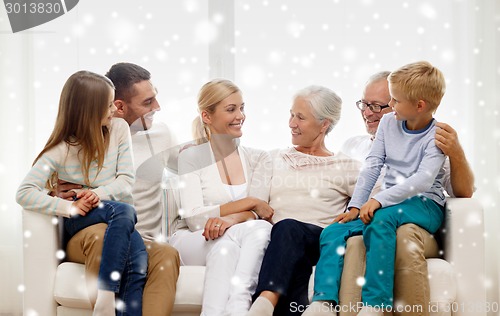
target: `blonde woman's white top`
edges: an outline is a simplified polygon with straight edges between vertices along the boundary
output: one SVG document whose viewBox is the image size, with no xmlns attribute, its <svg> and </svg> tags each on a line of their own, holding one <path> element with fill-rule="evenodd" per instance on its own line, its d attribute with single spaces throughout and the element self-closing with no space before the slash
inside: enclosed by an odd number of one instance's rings
<svg viewBox="0 0 500 316">
<path fill-rule="evenodd" d="M 180 153 L 178 163 L 180 184 L 179 192 L 181 204 L 179 214 L 186 222 L 190 230 L 194 231 L 202 229 L 209 218 L 220 216 L 220 205 L 236 200 L 224 186 L 219 173 L 210 143 L 205 143 L 200 145 L 189 147 Z M 239 197 L 250 196 L 268 201 L 269 197 L 271 170 L 271 159 L 267 152 L 238 145 L 237 150 L 242 163 L 247 187 L 244 195 L 239 193 Z"/>
</svg>

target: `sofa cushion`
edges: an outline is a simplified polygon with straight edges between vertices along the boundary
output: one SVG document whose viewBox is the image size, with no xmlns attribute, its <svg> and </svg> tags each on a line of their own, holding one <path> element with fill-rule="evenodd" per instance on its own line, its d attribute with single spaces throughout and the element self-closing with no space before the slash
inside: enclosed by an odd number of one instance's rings
<svg viewBox="0 0 500 316">
<path fill-rule="evenodd" d="M 62 306 L 58 306 L 57 309 L 57 316 L 91 316 L 93 315 L 93 311 L 89 309 L 67 308 L 69 307 Z"/>
<path fill-rule="evenodd" d="M 204 282 L 205 270 L 205 266 L 180 266 L 180 273 L 177 284 L 174 311 L 195 311 L 200 312 L 201 308 Z"/>
<path fill-rule="evenodd" d="M 91 309 L 91 305 L 88 297 L 88 293 L 85 280 L 85 269 L 83 264 L 69 262 L 65 262 L 58 266 L 56 273 L 54 288 L 54 298 L 59 305 L 69 308 Z M 195 311 L 199 312 L 201 308 L 205 267 L 201 266 L 181 266 L 177 286 L 174 311 Z"/>
<path fill-rule="evenodd" d="M 59 265 L 56 272 L 54 287 L 54 298 L 58 304 L 68 307 L 87 309 L 91 309 L 88 293 L 85 280 L 85 268 L 83 264 L 68 262 L 66 262 Z"/>
<path fill-rule="evenodd" d="M 433 259 L 427 259 L 429 279 L 431 303 L 453 303 L 456 299 L 456 294 L 457 285 L 454 270 L 451 264 L 444 260 L 435 258 Z"/>
<path fill-rule="evenodd" d="M 66 262 L 59 265 L 57 269 L 54 290 L 54 298 L 61 306 L 69 308 L 90 309 L 91 307 L 88 297 L 88 292 L 86 286 L 84 265 L 75 263 Z M 430 285 L 431 309 L 431 315 L 450 315 L 438 313 L 444 311 L 449 311 L 449 305 L 455 301 L 456 297 L 456 286 L 455 274 L 452 266 L 448 262 L 441 259 L 427 259 Z M 203 291 L 205 267 L 201 266 L 181 266 L 177 287 L 174 312 L 192 312 L 199 313 L 201 310 Z M 310 280 L 309 295 L 311 298 L 313 288 L 314 272 Z"/>
</svg>

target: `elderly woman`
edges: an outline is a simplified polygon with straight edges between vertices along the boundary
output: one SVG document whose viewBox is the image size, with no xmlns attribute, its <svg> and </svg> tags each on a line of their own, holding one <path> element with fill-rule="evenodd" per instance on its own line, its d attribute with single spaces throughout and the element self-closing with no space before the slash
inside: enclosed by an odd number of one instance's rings
<svg viewBox="0 0 500 316">
<path fill-rule="evenodd" d="M 275 212 L 273 217 L 274 225 L 271 234 L 271 239 L 263 259 L 256 291 L 254 296 L 255 300 L 247 316 L 284 315 L 300 315 L 309 303 L 307 295 L 308 284 L 312 269 L 319 259 L 319 238 L 323 228 L 330 224 L 336 216 L 344 212 L 354 189 L 361 164 L 342 154 L 334 154 L 325 146 L 325 137 L 333 128 L 340 118 L 341 100 L 333 91 L 321 86 L 310 86 L 298 92 L 295 97 L 290 112 L 289 127 L 291 131 L 293 147 L 275 152 L 273 156 L 273 173 L 269 204 Z"/>
</svg>

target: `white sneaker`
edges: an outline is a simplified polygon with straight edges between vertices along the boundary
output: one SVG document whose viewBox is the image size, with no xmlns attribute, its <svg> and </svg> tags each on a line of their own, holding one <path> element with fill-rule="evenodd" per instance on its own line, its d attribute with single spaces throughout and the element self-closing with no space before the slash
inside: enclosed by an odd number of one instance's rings
<svg viewBox="0 0 500 316">
<path fill-rule="evenodd" d="M 246 316 L 272 316 L 274 311 L 274 307 L 273 305 L 267 298 L 259 296 L 254 302 L 251 307 Z"/>
</svg>

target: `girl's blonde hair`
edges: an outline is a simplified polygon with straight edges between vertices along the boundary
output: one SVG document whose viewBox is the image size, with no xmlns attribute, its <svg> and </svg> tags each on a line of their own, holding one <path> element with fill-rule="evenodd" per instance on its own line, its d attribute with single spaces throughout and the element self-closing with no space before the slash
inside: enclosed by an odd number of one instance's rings
<svg viewBox="0 0 500 316">
<path fill-rule="evenodd" d="M 241 92 L 239 88 L 232 82 L 226 79 L 214 79 L 202 86 L 198 95 L 198 111 L 200 115 L 193 120 L 192 127 L 192 133 L 196 144 L 201 144 L 210 140 L 210 130 L 204 123 L 202 120 L 202 112 L 205 111 L 210 114 L 214 113 L 217 105 L 223 100 L 234 93 Z"/>
<path fill-rule="evenodd" d="M 58 112 L 54 128 L 44 148 L 36 158 L 34 163 L 45 153 L 63 141 L 69 146 L 80 146 L 79 157 L 81 164 L 81 168 L 84 178 L 85 184 L 90 187 L 89 170 L 93 161 L 97 162 L 98 174 L 103 166 L 105 156 L 109 143 L 109 131 L 108 127 L 102 125 L 102 121 L 108 112 L 110 97 L 110 91 L 115 88 L 113 84 L 107 77 L 88 71 L 78 71 L 67 79 L 61 93 Z"/>
</svg>

